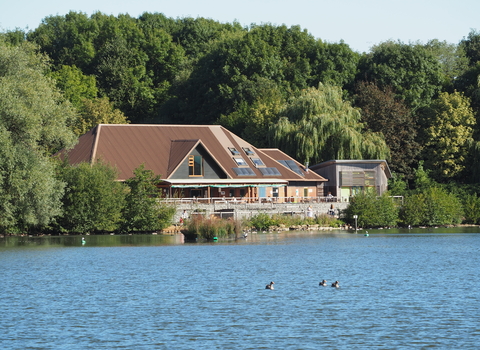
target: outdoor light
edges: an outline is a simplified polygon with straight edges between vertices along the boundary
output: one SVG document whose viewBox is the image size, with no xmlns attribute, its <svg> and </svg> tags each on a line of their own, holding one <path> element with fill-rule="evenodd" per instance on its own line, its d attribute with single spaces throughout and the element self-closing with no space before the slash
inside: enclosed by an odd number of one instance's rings
<svg viewBox="0 0 480 350">
<path fill-rule="evenodd" d="M 355 220 L 355 231 L 357 234 L 357 223 L 358 215 L 353 215 L 353 217 Z"/>
</svg>

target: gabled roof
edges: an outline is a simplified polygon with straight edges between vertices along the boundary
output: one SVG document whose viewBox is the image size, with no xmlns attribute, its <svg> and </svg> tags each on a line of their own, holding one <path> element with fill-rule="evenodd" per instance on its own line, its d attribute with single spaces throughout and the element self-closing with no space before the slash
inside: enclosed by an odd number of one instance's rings
<svg viewBox="0 0 480 350">
<path fill-rule="evenodd" d="M 271 157 L 273 150 L 260 150 L 218 124 L 208 126 L 200 125 L 126 124 L 100 124 L 79 138 L 78 144 L 72 150 L 63 150 L 58 154 L 63 158 L 67 156 L 70 164 L 76 164 L 82 162 L 94 162 L 102 160 L 116 167 L 119 172 L 118 180 L 125 180 L 133 176 L 133 170 L 142 164 L 166 181 L 171 177 L 192 151 L 201 145 L 208 153 L 226 175 L 227 179 L 248 182 L 264 182 L 268 179 L 276 179 L 286 181 L 305 181 L 308 174 L 309 181 L 327 181 L 320 176 L 310 178 L 311 171 L 306 174 L 299 174 L 277 162 L 275 157 Z M 249 176 L 238 175 L 234 168 L 238 167 L 229 149 L 234 147 L 255 175 Z M 265 175 L 256 167 L 251 158 L 260 158 L 266 168 L 277 168 L 279 174 L 271 175 Z M 244 149 L 250 149 L 254 155 L 247 155 Z M 281 152 L 285 157 L 291 158 Z"/>
<path fill-rule="evenodd" d="M 295 172 L 300 173 L 302 178 L 294 181 L 327 181 L 327 180 L 313 171 L 307 168 L 299 162 L 282 151 L 278 149 L 274 148 L 275 149 L 259 149 L 268 156 L 281 164 L 281 166 L 285 167 L 291 170 L 293 167 L 291 161 L 296 165 Z"/>
</svg>

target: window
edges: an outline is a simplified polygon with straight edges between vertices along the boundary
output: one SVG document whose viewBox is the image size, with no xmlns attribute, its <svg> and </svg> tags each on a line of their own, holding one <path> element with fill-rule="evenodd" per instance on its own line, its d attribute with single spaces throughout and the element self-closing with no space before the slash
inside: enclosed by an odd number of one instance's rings
<svg viewBox="0 0 480 350">
<path fill-rule="evenodd" d="M 243 147 L 244 152 L 248 155 L 254 155 L 255 153 L 249 148 Z"/>
<path fill-rule="evenodd" d="M 240 153 L 236 148 L 232 147 L 228 147 L 228 148 L 232 155 L 240 155 Z"/>
<path fill-rule="evenodd" d="M 232 159 L 234 159 L 238 166 L 248 166 L 248 165 L 243 158 L 239 157 L 235 157 Z"/>
<path fill-rule="evenodd" d="M 260 158 L 250 158 L 253 163 L 256 167 L 260 167 L 265 166 L 265 165 Z"/>
<path fill-rule="evenodd" d="M 365 186 L 375 186 L 375 171 L 365 171 Z"/>
<path fill-rule="evenodd" d="M 189 168 L 189 176 L 203 176 L 203 160 L 202 156 L 194 155 L 190 155 L 189 158 L 189 164 L 188 162 Z"/>
</svg>

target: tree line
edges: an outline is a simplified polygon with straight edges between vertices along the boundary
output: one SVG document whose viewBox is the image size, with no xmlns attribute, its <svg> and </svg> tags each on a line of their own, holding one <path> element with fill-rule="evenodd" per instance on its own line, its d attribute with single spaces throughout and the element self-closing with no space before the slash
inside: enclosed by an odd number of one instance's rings
<svg viewBox="0 0 480 350">
<path fill-rule="evenodd" d="M 420 162 L 432 179 L 440 184 L 468 185 L 469 193 L 477 196 L 480 170 L 480 32 L 473 30 L 456 44 L 433 39 L 426 43 L 382 42 L 363 53 L 354 52 L 345 42 L 329 43 L 313 37 L 305 28 L 266 24 L 243 27 L 237 23 L 225 23 L 203 18 L 169 18 L 160 13 L 145 13 L 137 18 L 126 15 L 113 16 L 100 13 L 69 12 L 65 15 L 47 16 L 38 27 L 27 32 L 19 29 L 0 33 L 0 202 L 3 224 L 11 223 L 20 207 L 27 217 L 41 216 L 43 210 L 52 215 L 62 210 L 58 203 L 61 194 L 49 189 L 65 187 L 48 158 L 58 149 L 73 146 L 77 137 L 99 123 L 144 123 L 221 124 L 257 147 L 278 147 L 300 161 L 312 164 L 332 159 L 387 159 L 396 179 L 414 189 L 415 172 Z M 25 198 L 36 198 L 38 205 L 47 209 L 29 212 Z"/>
</svg>

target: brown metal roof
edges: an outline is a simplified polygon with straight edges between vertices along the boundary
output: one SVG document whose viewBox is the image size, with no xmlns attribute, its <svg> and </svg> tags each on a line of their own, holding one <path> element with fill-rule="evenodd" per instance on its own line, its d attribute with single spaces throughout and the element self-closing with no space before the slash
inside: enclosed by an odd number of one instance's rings
<svg viewBox="0 0 480 350">
<path fill-rule="evenodd" d="M 259 149 L 264 153 L 273 159 L 277 161 L 284 160 L 290 160 L 295 162 L 303 175 L 303 178 L 300 180 L 294 180 L 297 181 L 327 181 L 327 180 L 313 171 L 309 170 L 307 172 L 305 166 L 296 160 L 280 150 L 275 148 L 276 149 Z M 283 163 L 279 165 L 284 166 Z"/>
<path fill-rule="evenodd" d="M 309 172 L 301 176 L 276 161 L 276 153 L 272 150 L 260 150 L 219 125 L 208 126 L 196 125 L 170 125 L 154 124 L 150 125 L 134 124 L 101 124 L 80 137 L 78 144 L 72 149 L 59 152 L 62 158 L 68 155 L 69 163 L 92 162 L 102 160 L 116 167 L 119 172 L 118 180 L 125 180 L 133 176 L 133 170 L 142 164 L 166 181 L 175 172 L 178 167 L 194 148 L 200 143 L 224 171 L 229 179 L 246 179 L 238 175 L 232 170 L 238 166 L 228 148 L 232 147 L 238 150 L 240 155 L 256 175 L 250 176 L 248 180 L 272 178 L 281 180 L 296 181 L 327 181 L 318 175 L 310 177 L 313 172 Z M 281 174 L 277 176 L 264 176 L 255 166 L 250 158 L 260 158 L 267 167 L 276 167 Z M 245 155 L 244 148 L 248 148 L 255 154 L 251 155 Z M 293 159 L 279 150 L 284 159 Z"/>
</svg>

